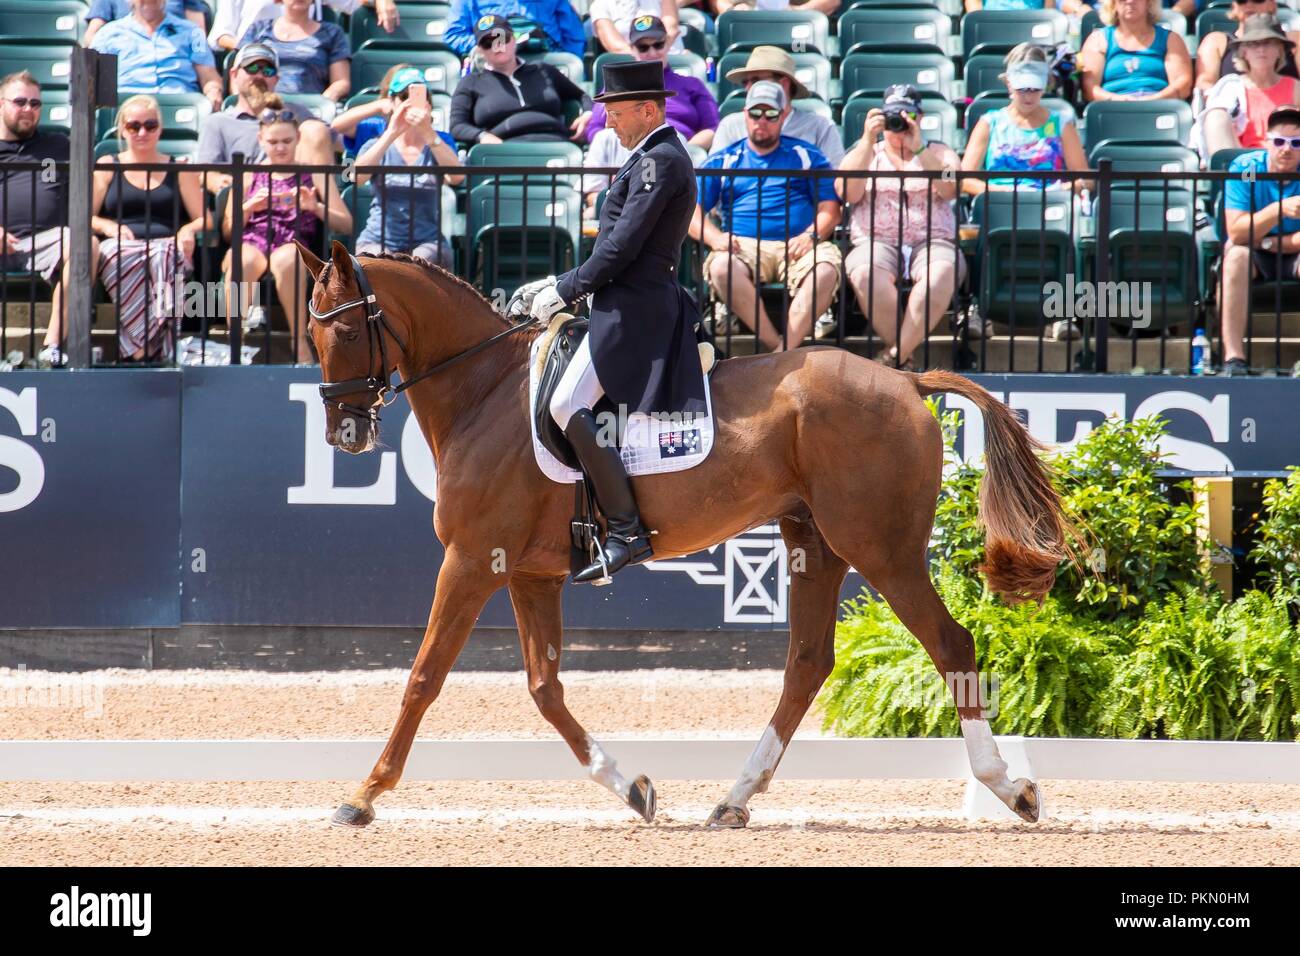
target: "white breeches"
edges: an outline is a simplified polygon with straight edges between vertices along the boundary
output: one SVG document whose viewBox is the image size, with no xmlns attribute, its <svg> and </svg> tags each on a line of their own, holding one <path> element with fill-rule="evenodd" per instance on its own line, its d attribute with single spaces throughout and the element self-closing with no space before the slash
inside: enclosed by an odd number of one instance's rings
<svg viewBox="0 0 1300 956">
<path fill-rule="evenodd" d="M 591 409 L 604 394 L 604 390 L 599 382 L 589 348 L 590 334 L 582 340 L 550 399 L 549 409 L 553 418 L 562 430 L 567 429 L 571 416 L 581 409 Z"/>
</svg>

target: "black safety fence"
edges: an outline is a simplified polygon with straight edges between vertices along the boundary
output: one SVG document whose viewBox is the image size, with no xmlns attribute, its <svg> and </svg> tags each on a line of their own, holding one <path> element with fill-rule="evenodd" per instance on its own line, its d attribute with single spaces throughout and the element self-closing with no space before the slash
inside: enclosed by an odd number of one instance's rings
<svg viewBox="0 0 1300 956">
<path fill-rule="evenodd" d="M 695 216 L 676 272 L 700 305 L 705 329 L 727 356 L 822 343 L 903 367 L 998 372 L 1211 372 L 1229 357 L 1258 372 L 1291 374 L 1300 358 L 1300 249 L 1261 234 L 1225 206 L 1268 207 L 1286 176 L 1266 173 L 1120 171 L 1104 160 L 1092 171 L 1001 171 L 697 170 L 702 191 L 715 207 Z M 312 283 L 295 243 L 325 258 L 334 239 L 359 254 L 414 254 L 468 279 L 500 310 L 518 285 L 575 267 L 594 245 L 611 169 L 545 166 L 323 166 L 248 164 L 238 155 L 232 164 L 161 163 L 97 166 L 92 215 L 96 292 L 91 321 L 93 365 L 308 364 L 315 360 L 305 310 Z M 32 227 L 37 176 L 52 165 L 12 163 L 0 188 L 0 216 L 8 251 L 0 301 L 0 353 L 8 367 L 56 365 L 69 328 L 61 290 L 67 229 Z M 9 186 L 24 169 L 31 194 L 23 201 Z"/>
</svg>

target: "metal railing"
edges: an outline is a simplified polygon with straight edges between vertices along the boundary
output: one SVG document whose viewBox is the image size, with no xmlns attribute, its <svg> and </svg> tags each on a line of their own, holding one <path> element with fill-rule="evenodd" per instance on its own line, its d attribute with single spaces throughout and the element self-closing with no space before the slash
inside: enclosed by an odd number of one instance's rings
<svg viewBox="0 0 1300 956">
<path fill-rule="evenodd" d="M 1194 334 L 1202 328 L 1218 355 L 1225 335 L 1241 330 L 1245 360 L 1259 372 L 1290 374 L 1300 357 L 1300 302 L 1294 255 L 1277 246 L 1248 269 L 1223 268 L 1220 197 L 1234 172 L 1119 172 L 1105 162 L 1084 172 L 880 172 L 829 170 L 696 170 L 701 182 L 717 177 L 720 195 L 734 199 L 742 180 L 753 180 L 753 205 L 777 210 L 756 237 L 741 236 L 725 201 L 711 248 L 701 240 L 698 220 L 680 261 L 680 281 L 695 294 L 715 341 L 727 355 L 765 350 L 759 331 L 766 313 L 782 347 L 831 344 L 877 359 L 971 371 L 1188 373 L 1198 370 Z M 332 237 L 351 244 L 371 215 L 367 194 L 386 196 L 372 208 L 381 251 L 410 252 L 417 244 L 415 217 L 401 204 L 419 200 L 442 227 L 432 249 L 500 308 L 518 284 L 578 265 L 595 240 L 594 208 L 583 209 L 582 177 L 616 170 L 570 167 L 251 166 L 238 156 L 232 164 L 136 164 L 95 169 L 151 173 L 145 196 L 163 187 L 160 174 L 197 179 L 205 207 L 197 217 L 185 205 L 182 189 L 171 189 L 162 230 L 153 229 L 154 204 L 146 202 L 146 238 L 106 263 L 102 244 L 96 271 L 101 291 L 92 331 L 97 364 L 280 363 L 311 360 L 304 321 L 311 281 L 295 252 L 274 253 L 298 237 L 323 256 Z M 0 353 L 18 352 L 27 365 L 43 343 L 67 337 L 57 272 L 48 283 L 12 255 L 0 289 Z M 837 224 L 825 235 L 802 266 L 789 247 L 796 241 L 789 192 L 825 189 L 824 180 L 839 186 Z M 347 209 L 351 224 L 318 220 L 297 190 L 274 214 L 246 210 L 256 177 L 294 175 L 311 176 L 323 208 Z M 736 239 L 761 238 L 769 255 L 754 296 L 737 287 L 752 270 L 724 253 Z M 834 268 L 833 304 L 807 303 L 807 291 L 780 280 L 809 266 Z M 177 225 L 198 222 L 192 256 L 155 255 Z M 95 210 L 100 219 L 120 227 L 126 211 L 120 189 L 116 207 Z M 864 197 L 852 206 L 839 199 L 853 180 L 865 180 Z M 910 327 L 917 344 L 908 357 L 888 353 Z M 1283 176 L 1261 174 L 1244 182 L 1256 195 Z M 962 281 L 935 281 L 934 265 L 949 262 L 954 272 Z M 11 196 L 0 186 L 0 226 L 9 226 Z M 405 219 L 408 241 L 391 244 L 394 218 Z M 875 251 L 851 253 L 869 237 L 875 237 Z M 1221 317 L 1227 300 L 1237 309 L 1225 327 Z M 466 178 L 455 190 L 443 185 L 445 175 Z M 260 305 L 267 321 L 244 327 Z M 132 238 L 109 227 L 100 240 Z M 933 267 L 922 282 L 913 269 L 926 262 Z M 1021 188 L 1000 189 L 997 182 L 1013 176 Z M 49 164 L 9 164 L 5 169 L 46 168 Z"/>
</svg>

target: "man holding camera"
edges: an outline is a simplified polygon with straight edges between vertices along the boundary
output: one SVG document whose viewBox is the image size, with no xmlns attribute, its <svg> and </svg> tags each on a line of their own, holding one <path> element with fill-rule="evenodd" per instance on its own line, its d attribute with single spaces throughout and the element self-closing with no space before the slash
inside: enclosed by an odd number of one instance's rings
<svg viewBox="0 0 1300 956">
<path fill-rule="evenodd" d="M 947 310 L 966 267 L 956 243 L 955 181 L 934 177 L 894 178 L 888 173 L 955 171 L 960 163 L 954 151 L 942 143 L 925 143 L 920 132 L 924 101 L 911 85 L 896 85 L 886 89 L 882 106 L 868 111 L 862 137 L 846 155 L 839 169 L 876 171 L 887 175 L 836 179 L 834 188 L 850 206 L 852 249 L 844 265 L 860 305 L 889 350 L 885 358 L 888 364 L 910 368 L 912 353 Z M 904 313 L 899 314 L 899 284 L 907 277 L 913 282 Z"/>
<path fill-rule="evenodd" d="M 810 177 L 704 175 L 699 178 L 699 204 L 691 221 L 690 235 L 712 249 L 703 267 L 715 295 L 744 323 L 757 330 L 761 343 L 772 351 L 797 348 L 810 331 L 813 317 L 829 309 L 837 292 L 842 258 L 838 247 L 829 241 L 842 216 L 831 177 Z M 746 138 L 712 155 L 698 168 L 702 170 L 829 170 L 833 168 L 821 151 L 809 142 L 781 134 L 788 100 L 781 84 L 761 80 L 750 87 L 745 100 Z M 758 283 L 783 282 L 791 296 L 784 336 L 775 329 L 760 298 Z M 717 208 L 720 227 L 705 215 Z"/>
</svg>

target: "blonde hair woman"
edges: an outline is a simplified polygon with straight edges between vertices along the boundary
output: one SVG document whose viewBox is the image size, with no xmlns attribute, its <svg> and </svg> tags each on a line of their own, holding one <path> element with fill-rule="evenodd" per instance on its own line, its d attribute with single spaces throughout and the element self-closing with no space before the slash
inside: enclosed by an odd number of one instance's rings
<svg viewBox="0 0 1300 956">
<path fill-rule="evenodd" d="M 1234 0 L 1228 11 L 1228 16 L 1239 24 L 1232 36 L 1220 30 L 1207 34 L 1198 47 L 1196 66 L 1196 87 L 1207 93 L 1222 77 L 1242 72 L 1236 65 L 1233 57 L 1226 55 L 1230 40 L 1240 37 L 1245 21 L 1250 17 L 1260 15 L 1276 16 L 1278 7 L 1276 0 Z M 1300 79 L 1300 74 L 1293 47 L 1291 57 L 1280 71 L 1281 75 Z M 1286 36 L 1293 44 L 1300 41 L 1300 33 L 1289 31 Z"/>
<path fill-rule="evenodd" d="M 205 215 L 199 174 L 172 169 L 150 172 L 127 169 L 124 164 L 168 164 L 180 167 L 184 160 L 168 157 L 157 148 L 163 132 L 162 113 L 155 98 L 136 94 L 122 103 L 117 115 L 117 132 L 122 152 L 99 159 L 93 180 L 91 230 L 102 239 L 98 249 L 99 275 L 118 310 L 119 359 L 131 361 L 169 360 L 172 353 L 172 333 L 175 316 L 174 289 L 176 279 L 192 268 L 197 233 L 204 225 Z"/>
<path fill-rule="evenodd" d="M 1079 53 L 1084 97 L 1091 101 L 1155 99 L 1186 99 L 1191 93 L 1192 69 L 1189 51 L 1180 36 L 1159 25 L 1161 0 L 1101 0 L 1099 14 L 1106 28 L 1092 31 Z"/>
</svg>

